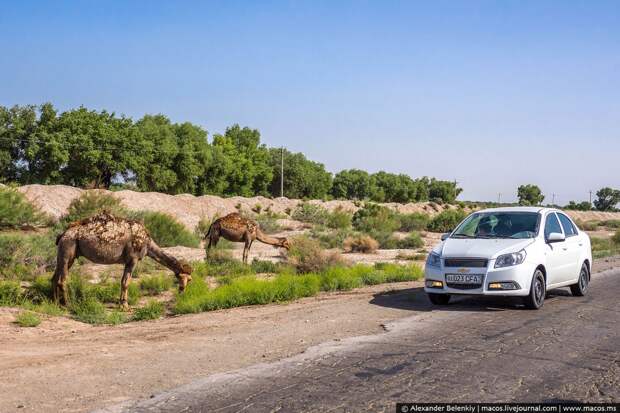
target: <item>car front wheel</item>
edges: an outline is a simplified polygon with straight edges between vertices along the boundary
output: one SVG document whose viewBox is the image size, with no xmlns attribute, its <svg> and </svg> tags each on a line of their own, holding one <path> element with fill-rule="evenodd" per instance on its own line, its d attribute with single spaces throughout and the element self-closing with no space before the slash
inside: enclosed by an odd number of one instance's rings
<svg viewBox="0 0 620 413">
<path fill-rule="evenodd" d="M 527 308 L 534 309 L 538 309 L 543 306 L 546 292 L 546 287 L 545 282 L 544 275 L 540 269 L 537 269 L 534 274 L 532 281 L 529 295 L 525 299 L 525 304 Z"/>
<path fill-rule="evenodd" d="M 573 296 L 584 296 L 588 289 L 590 276 L 588 267 L 585 262 L 581 268 L 579 276 L 577 283 L 570 286 L 571 292 Z"/>
<path fill-rule="evenodd" d="M 428 293 L 429 300 L 430 300 L 432 304 L 437 305 L 446 305 L 449 303 L 450 299 L 450 295 L 446 294 L 442 294 Z"/>
</svg>

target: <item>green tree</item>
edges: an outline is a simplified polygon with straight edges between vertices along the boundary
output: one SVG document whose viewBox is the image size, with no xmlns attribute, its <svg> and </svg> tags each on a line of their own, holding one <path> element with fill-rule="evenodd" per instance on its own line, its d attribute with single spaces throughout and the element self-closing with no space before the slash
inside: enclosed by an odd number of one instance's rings
<svg viewBox="0 0 620 413">
<path fill-rule="evenodd" d="M 315 199 L 324 199 L 328 194 L 332 185 L 332 175 L 325 168 L 323 164 L 309 160 L 301 153 L 294 153 L 284 150 L 284 195 L 289 198 L 300 199 L 308 198 Z M 280 197 L 280 183 L 281 161 L 282 152 L 280 148 L 270 148 L 269 151 L 273 178 L 269 187 L 269 191 L 272 196 L 276 197 Z"/>
<path fill-rule="evenodd" d="M 0 107 L 0 182 L 17 182 L 23 169 L 24 165 L 19 162 L 22 157 L 24 145 L 28 138 L 35 133 L 37 126 L 37 116 L 36 107 L 31 105 L 27 106 L 16 106 L 10 108 Z"/>
<path fill-rule="evenodd" d="M 238 195 L 243 196 L 268 195 L 268 188 L 272 181 L 273 173 L 270 163 L 270 156 L 267 147 L 260 143 L 260 134 L 257 130 L 246 127 L 242 128 L 238 125 L 227 128 L 224 135 L 214 135 L 213 146 L 219 148 L 217 156 L 222 156 L 228 158 L 223 171 L 226 178 L 226 185 L 221 192 L 225 195 Z"/>
<path fill-rule="evenodd" d="M 429 196 L 430 200 L 440 200 L 445 203 L 454 203 L 459 194 L 462 192 L 462 189 L 458 187 L 456 182 L 447 181 L 439 180 L 432 178 L 429 184 Z"/>
<path fill-rule="evenodd" d="M 370 198 L 376 190 L 376 188 L 370 175 L 365 171 L 357 169 L 350 169 L 341 171 L 335 175 L 331 191 L 334 198 L 343 199 L 356 199 L 360 200 Z"/>
<path fill-rule="evenodd" d="M 372 175 L 373 182 L 375 190 L 372 196 L 372 200 L 379 202 L 399 202 L 403 203 L 415 201 L 418 195 L 418 186 L 415 181 L 405 174 L 395 174 L 381 171 Z"/>
<path fill-rule="evenodd" d="M 518 187 L 518 191 L 517 193 L 520 205 L 541 205 L 545 197 L 542 193 L 541 189 L 535 185 L 529 184 L 527 185 L 522 185 Z"/>
<path fill-rule="evenodd" d="M 596 209 L 602 211 L 610 211 L 615 210 L 616 205 L 620 202 L 620 190 L 613 189 L 609 187 L 605 187 L 596 192 L 597 199 L 594 202 Z"/>
<path fill-rule="evenodd" d="M 587 211 L 592 209 L 592 206 L 590 202 L 586 201 L 580 202 L 578 203 L 574 201 L 570 201 L 568 205 L 564 206 L 564 209 L 570 210 L 574 210 Z"/>
</svg>

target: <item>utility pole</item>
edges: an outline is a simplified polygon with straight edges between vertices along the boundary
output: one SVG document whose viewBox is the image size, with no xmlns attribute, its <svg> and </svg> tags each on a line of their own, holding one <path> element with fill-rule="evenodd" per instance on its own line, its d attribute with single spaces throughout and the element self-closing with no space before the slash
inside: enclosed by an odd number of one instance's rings
<svg viewBox="0 0 620 413">
<path fill-rule="evenodd" d="M 590 190 L 589 193 L 589 202 L 591 206 L 592 204 L 592 192 L 594 191 Z"/>
<path fill-rule="evenodd" d="M 555 198 L 556 194 L 554 192 L 552 195 L 552 206 L 556 205 L 555 204 Z"/>
<path fill-rule="evenodd" d="M 497 203 L 500 204 L 501 204 L 501 193 L 498 193 L 498 199 Z"/>
<path fill-rule="evenodd" d="M 281 147 L 281 167 L 280 192 L 280 196 L 283 197 L 284 197 L 284 147 Z"/>
</svg>

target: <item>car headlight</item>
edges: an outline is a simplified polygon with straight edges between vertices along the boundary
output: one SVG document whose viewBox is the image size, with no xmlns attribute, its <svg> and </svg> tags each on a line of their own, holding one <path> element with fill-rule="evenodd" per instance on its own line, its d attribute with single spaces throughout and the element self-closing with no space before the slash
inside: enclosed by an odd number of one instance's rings
<svg viewBox="0 0 620 413">
<path fill-rule="evenodd" d="M 515 253 L 511 253 L 502 255 L 497 258 L 495 264 L 495 268 L 499 268 L 513 266 L 523 263 L 527 255 L 525 249 Z"/>
<path fill-rule="evenodd" d="M 427 259 L 427 264 L 430 266 L 440 268 L 441 266 L 441 259 L 440 255 L 432 252 L 433 253 L 430 253 Z"/>
</svg>

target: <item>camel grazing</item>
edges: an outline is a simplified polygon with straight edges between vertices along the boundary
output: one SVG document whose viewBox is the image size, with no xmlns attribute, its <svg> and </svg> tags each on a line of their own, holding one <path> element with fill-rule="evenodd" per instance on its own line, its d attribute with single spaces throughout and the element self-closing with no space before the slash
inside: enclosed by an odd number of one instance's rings
<svg viewBox="0 0 620 413">
<path fill-rule="evenodd" d="M 148 256 L 173 271 L 179 282 L 179 291 L 182 292 L 191 279 L 192 267 L 167 254 L 153 241 L 144 225 L 140 222 L 116 217 L 105 212 L 71 224 L 69 228 L 57 237 L 57 265 L 52 281 L 54 301 L 67 305 L 67 292 L 65 281 L 69 270 L 77 257 L 82 256 L 97 264 L 124 264 L 125 266 L 121 282 L 120 304 L 124 309 L 128 309 L 127 298 L 127 292 L 132 273 L 141 259 Z"/>
<path fill-rule="evenodd" d="M 221 237 L 233 242 L 244 242 L 243 262 L 247 264 L 248 254 L 253 242 L 257 240 L 263 243 L 287 249 L 291 248 L 289 242 L 285 237 L 272 237 L 267 235 L 262 232 L 258 224 L 254 221 L 243 217 L 238 213 L 232 213 L 214 221 L 211 225 L 207 233 L 206 237 L 209 241 L 207 248 L 207 256 L 211 247 L 215 247 Z"/>
</svg>

